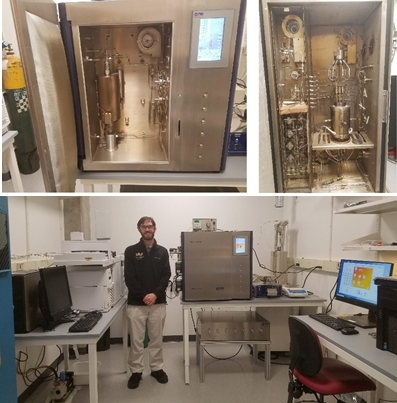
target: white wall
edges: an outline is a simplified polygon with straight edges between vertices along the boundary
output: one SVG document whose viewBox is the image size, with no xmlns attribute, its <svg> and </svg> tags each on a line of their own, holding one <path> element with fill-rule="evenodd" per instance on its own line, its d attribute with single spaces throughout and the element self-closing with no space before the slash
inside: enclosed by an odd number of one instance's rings
<svg viewBox="0 0 397 403">
<path fill-rule="evenodd" d="M 51 196 L 39 197 L 27 197 L 13 196 L 8 198 L 9 204 L 10 238 L 11 255 L 18 255 L 23 256 L 31 254 L 42 254 L 50 252 L 60 252 L 61 230 L 61 215 L 58 197 Z"/>
<path fill-rule="evenodd" d="M 370 214 L 361 215 L 357 214 L 333 214 L 333 211 L 342 208 L 344 203 L 362 200 L 373 201 L 383 197 L 377 196 L 369 196 L 363 197 L 351 197 L 311 196 L 285 197 L 285 213 L 283 218 L 289 220 L 288 244 L 287 248 L 290 257 L 336 261 L 337 262 L 344 258 L 352 258 L 362 260 L 375 260 L 382 259 L 393 262 L 396 258 L 396 253 L 390 253 L 377 256 L 377 252 L 359 251 L 343 251 L 342 244 L 371 234 L 379 231 L 382 241 L 391 242 L 397 238 L 397 216 L 395 212 L 382 215 Z M 329 301 L 329 293 L 335 283 L 337 275 L 332 273 L 326 273 L 319 271 L 315 271 L 308 277 L 305 288 L 324 298 Z M 331 313 L 338 314 L 363 312 L 363 310 L 348 304 L 334 301 Z M 299 275 L 290 276 L 297 285 L 301 285 L 308 272 L 304 272 Z"/>
<path fill-rule="evenodd" d="M 17 37 L 14 24 L 13 17 L 10 0 L 3 0 L 2 3 L 2 40 L 12 44 L 13 49 L 16 56 L 20 57 L 19 48 L 17 40 Z"/>
<path fill-rule="evenodd" d="M 343 252 L 341 245 L 344 243 L 377 231 L 378 216 L 374 215 L 366 215 L 363 220 L 363 215 L 342 215 L 334 214 L 333 210 L 342 206 L 338 198 L 327 196 L 293 196 L 291 197 L 285 197 L 285 213 L 284 218 L 289 219 L 288 236 L 288 248 L 289 256 L 300 258 L 303 257 L 309 257 L 314 259 L 338 261 L 342 258 L 355 258 L 358 252 Z M 362 258 L 370 259 L 375 257 L 374 253 L 366 253 L 360 252 Z M 353 200 L 350 198 L 340 197 L 341 200 Z M 365 198 L 372 200 L 371 196 Z"/>
</svg>

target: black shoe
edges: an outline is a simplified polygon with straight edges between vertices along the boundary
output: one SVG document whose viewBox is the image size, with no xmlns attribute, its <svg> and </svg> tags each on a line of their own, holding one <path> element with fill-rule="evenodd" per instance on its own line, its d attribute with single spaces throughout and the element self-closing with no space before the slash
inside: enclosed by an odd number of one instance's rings
<svg viewBox="0 0 397 403">
<path fill-rule="evenodd" d="M 151 372 L 151 376 L 152 376 L 160 383 L 164 384 L 168 382 L 168 377 L 166 373 L 161 369 L 161 370 Z"/>
<path fill-rule="evenodd" d="M 142 379 L 142 373 L 133 373 L 128 381 L 128 388 L 131 389 L 136 389 L 139 385 L 139 384 Z"/>
</svg>

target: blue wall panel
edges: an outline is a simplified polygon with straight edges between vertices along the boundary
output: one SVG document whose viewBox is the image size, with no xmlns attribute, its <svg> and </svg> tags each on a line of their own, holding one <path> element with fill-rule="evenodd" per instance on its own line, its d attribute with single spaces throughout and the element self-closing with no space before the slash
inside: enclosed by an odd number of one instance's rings
<svg viewBox="0 0 397 403">
<path fill-rule="evenodd" d="M 0 360 L 0 403 L 11 403 L 17 402 L 16 372 L 15 365 L 15 342 L 14 333 L 13 310 L 12 283 L 9 244 L 8 247 L 8 269 L 4 270 L 0 270 Z M 0 214 L 6 214 L 8 222 L 8 204 L 7 197 L 0 197 Z M 7 232 L 8 235 L 8 227 Z"/>
</svg>

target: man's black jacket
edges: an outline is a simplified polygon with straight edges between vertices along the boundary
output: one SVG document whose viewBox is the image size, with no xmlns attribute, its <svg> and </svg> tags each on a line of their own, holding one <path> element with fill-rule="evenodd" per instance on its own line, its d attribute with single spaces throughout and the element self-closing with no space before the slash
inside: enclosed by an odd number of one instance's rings
<svg viewBox="0 0 397 403">
<path fill-rule="evenodd" d="M 149 254 L 141 237 L 140 243 L 127 247 L 125 251 L 125 265 L 124 272 L 126 285 L 128 288 L 128 305 L 145 305 L 143 299 L 147 294 L 154 293 L 157 297 L 155 304 L 166 303 L 166 290 L 171 273 L 168 253 L 167 249 L 157 244 L 155 240 Z"/>
</svg>

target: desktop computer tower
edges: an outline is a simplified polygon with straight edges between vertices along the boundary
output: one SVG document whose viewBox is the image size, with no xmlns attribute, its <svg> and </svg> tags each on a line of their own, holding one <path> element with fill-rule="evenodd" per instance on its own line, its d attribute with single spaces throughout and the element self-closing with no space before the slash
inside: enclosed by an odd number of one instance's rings
<svg viewBox="0 0 397 403">
<path fill-rule="evenodd" d="M 397 355 L 397 286 L 378 286 L 378 293 L 377 316 L 377 331 L 376 348 L 383 350 L 387 350 Z"/>
<path fill-rule="evenodd" d="M 33 330 L 43 322 L 42 314 L 39 308 L 39 302 L 38 285 L 40 278 L 39 271 L 20 271 L 12 273 L 14 315 L 14 321 L 15 333 L 27 333 Z"/>
</svg>

